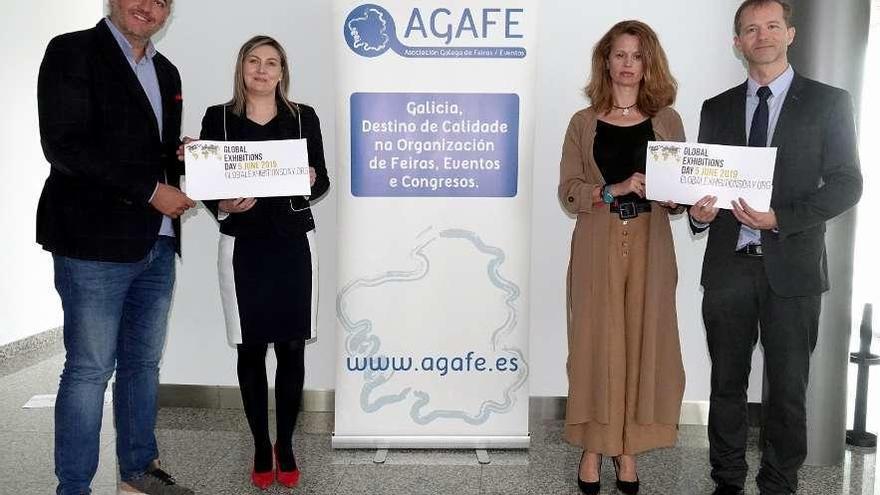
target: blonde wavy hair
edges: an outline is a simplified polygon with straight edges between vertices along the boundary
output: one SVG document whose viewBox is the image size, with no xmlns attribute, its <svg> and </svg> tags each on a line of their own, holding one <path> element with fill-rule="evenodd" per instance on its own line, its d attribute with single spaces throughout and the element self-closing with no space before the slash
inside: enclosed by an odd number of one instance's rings
<svg viewBox="0 0 880 495">
<path fill-rule="evenodd" d="M 245 42 L 240 49 L 236 61 L 233 92 L 233 98 L 227 105 L 231 106 L 233 113 L 239 116 L 246 116 L 247 90 L 244 75 L 244 65 L 245 61 L 252 51 L 261 46 L 270 46 L 279 52 L 282 76 L 276 87 L 276 100 L 281 100 L 294 115 L 298 115 L 298 105 L 287 97 L 290 90 L 290 73 L 288 60 L 286 52 L 279 42 L 273 38 L 265 35 L 257 35 Z"/>
</svg>

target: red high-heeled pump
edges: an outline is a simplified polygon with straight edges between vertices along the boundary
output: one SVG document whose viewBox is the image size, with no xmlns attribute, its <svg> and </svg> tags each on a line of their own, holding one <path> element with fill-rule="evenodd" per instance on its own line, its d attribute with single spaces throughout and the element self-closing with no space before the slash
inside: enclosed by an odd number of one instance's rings
<svg viewBox="0 0 880 495">
<path fill-rule="evenodd" d="M 277 473 L 277 481 L 282 485 L 288 488 L 292 488 L 296 486 L 300 479 L 300 469 L 295 469 L 292 471 L 283 471 L 280 465 L 279 457 L 277 451 L 277 443 L 274 447 Z"/>
<path fill-rule="evenodd" d="M 264 472 L 258 472 L 253 468 L 251 475 L 251 480 L 252 484 L 261 490 L 266 490 L 272 485 L 275 480 L 275 471 L 271 470 Z"/>
</svg>

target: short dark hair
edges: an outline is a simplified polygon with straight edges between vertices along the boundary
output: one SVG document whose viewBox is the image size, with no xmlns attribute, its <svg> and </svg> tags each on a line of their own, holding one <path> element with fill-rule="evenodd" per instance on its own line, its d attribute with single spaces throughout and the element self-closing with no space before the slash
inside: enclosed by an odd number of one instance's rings
<svg viewBox="0 0 880 495">
<path fill-rule="evenodd" d="M 792 23 L 791 20 L 793 12 L 792 6 L 785 0 L 745 0 L 739 7 L 736 12 L 734 20 L 734 33 L 739 36 L 741 27 L 740 25 L 743 12 L 747 9 L 775 3 L 781 6 L 783 10 L 783 17 L 787 27 L 792 27 Z"/>
</svg>

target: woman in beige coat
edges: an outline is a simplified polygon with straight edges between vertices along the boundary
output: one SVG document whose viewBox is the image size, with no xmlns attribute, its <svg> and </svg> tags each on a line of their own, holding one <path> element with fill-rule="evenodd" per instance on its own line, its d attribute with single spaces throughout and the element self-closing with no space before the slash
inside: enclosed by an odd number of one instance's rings
<svg viewBox="0 0 880 495">
<path fill-rule="evenodd" d="M 577 216 L 568 275 L 568 364 L 569 390 L 564 438 L 584 449 L 577 475 L 582 493 L 598 493 L 602 456 L 613 456 L 618 490 L 626 494 L 638 493 L 639 485 L 634 454 L 675 444 L 684 383 L 675 307 L 677 271 L 668 214 L 682 211 L 677 205 L 645 200 L 645 160 L 648 140 L 684 141 L 685 136 L 679 115 L 670 107 L 676 96 L 676 82 L 670 74 L 666 57 L 652 28 L 638 21 L 624 21 L 614 26 L 595 46 L 592 59 L 592 75 L 586 91 L 592 105 L 572 116 L 564 141 L 558 195 L 566 210 Z"/>
</svg>

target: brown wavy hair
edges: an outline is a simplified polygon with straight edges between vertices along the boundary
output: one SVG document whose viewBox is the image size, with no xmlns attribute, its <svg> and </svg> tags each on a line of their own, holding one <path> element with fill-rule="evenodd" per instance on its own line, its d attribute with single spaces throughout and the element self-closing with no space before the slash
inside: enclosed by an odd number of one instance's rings
<svg viewBox="0 0 880 495">
<path fill-rule="evenodd" d="M 670 71 L 666 55 L 654 30 L 645 23 L 635 20 L 626 20 L 615 24 L 595 45 L 592 56 L 592 70 L 590 79 L 584 91 L 598 114 L 603 114 L 613 109 L 612 83 L 608 67 L 608 62 L 613 44 L 617 37 L 627 33 L 638 38 L 643 65 L 643 78 L 640 85 L 636 103 L 639 110 L 649 117 L 655 116 L 661 109 L 672 105 L 676 99 L 677 83 Z"/>
</svg>

